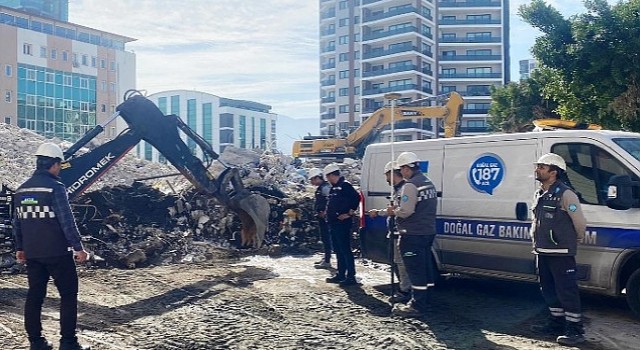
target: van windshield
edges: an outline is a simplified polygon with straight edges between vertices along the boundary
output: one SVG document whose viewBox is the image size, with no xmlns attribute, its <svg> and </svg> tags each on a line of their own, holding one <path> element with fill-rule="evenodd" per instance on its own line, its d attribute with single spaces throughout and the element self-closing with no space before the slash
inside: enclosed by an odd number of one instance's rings
<svg viewBox="0 0 640 350">
<path fill-rule="evenodd" d="M 617 138 L 612 140 L 621 147 L 632 156 L 636 159 L 640 161 L 640 138 Z"/>
</svg>

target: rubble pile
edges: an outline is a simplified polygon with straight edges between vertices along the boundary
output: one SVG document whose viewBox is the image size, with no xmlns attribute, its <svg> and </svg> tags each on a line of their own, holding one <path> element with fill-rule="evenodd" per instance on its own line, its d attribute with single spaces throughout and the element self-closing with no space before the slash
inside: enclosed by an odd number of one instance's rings
<svg viewBox="0 0 640 350">
<path fill-rule="evenodd" d="M 32 131 L 0 122 L 0 185 L 4 184 L 14 190 L 32 174 L 35 168 L 35 159 L 34 154 L 39 145 L 45 142 L 53 142 L 60 145 L 64 151 L 72 144 L 56 139 L 48 139 Z M 108 185 L 131 185 L 135 179 L 149 176 L 176 173 L 177 171 L 173 166 L 150 162 L 136 157 L 131 152 L 124 157 L 88 189 L 89 191 L 96 190 Z M 77 153 L 81 154 L 87 151 L 87 147 Z"/>
<path fill-rule="evenodd" d="M 198 192 L 182 175 L 149 180 L 143 178 L 177 173 L 174 167 L 141 160 L 130 154 L 119 161 L 84 194 L 71 202 L 86 246 L 94 255 L 93 264 L 128 268 L 177 262 L 197 262 L 209 259 L 221 248 L 242 248 L 254 254 L 310 253 L 320 248 L 315 215 L 313 194 L 315 189 L 307 181 L 308 170 L 313 167 L 323 168 L 326 163 L 305 162 L 296 164 L 291 157 L 271 152 L 258 153 L 252 150 L 228 147 L 208 170 L 215 176 L 228 167 L 238 168 L 246 188 L 267 198 L 272 209 L 263 247 L 255 251 L 240 246 L 240 223 L 236 214 L 204 194 Z M 47 139 L 28 130 L 0 123 L 0 183 L 14 190 L 31 175 L 35 167 L 34 151 L 45 141 L 59 143 L 64 150 L 71 145 L 56 139 Z M 10 223 L 0 223 L 0 269 L 15 266 L 11 241 Z M 360 181 L 360 161 L 346 159 L 340 166 L 344 177 L 356 186 Z M 78 153 L 90 151 L 86 148 Z"/>
</svg>

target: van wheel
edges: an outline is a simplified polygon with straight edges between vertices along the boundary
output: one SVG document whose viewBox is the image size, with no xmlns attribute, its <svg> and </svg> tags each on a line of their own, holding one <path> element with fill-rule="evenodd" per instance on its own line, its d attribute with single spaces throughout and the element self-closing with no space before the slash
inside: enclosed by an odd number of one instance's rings
<svg viewBox="0 0 640 350">
<path fill-rule="evenodd" d="M 636 315 L 636 316 L 640 317 L 640 268 L 631 275 L 626 284 L 626 296 L 627 302 L 630 308 Z"/>
</svg>

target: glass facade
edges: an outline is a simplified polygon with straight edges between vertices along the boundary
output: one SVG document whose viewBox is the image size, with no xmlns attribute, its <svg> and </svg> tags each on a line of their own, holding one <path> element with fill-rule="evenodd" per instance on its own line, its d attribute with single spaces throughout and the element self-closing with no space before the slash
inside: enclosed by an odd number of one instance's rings
<svg viewBox="0 0 640 350">
<path fill-rule="evenodd" d="M 266 149 L 266 120 L 262 118 L 260 120 L 260 148 L 262 149 Z"/>
<path fill-rule="evenodd" d="M 196 99 L 187 99 L 187 124 L 192 130 L 196 131 L 197 125 L 196 126 L 197 121 L 196 112 L 197 114 L 196 105 Z M 192 153 L 195 154 L 196 144 L 194 140 L 190 138 L 187 139 L 187 144 Z"/>
<path fill-rule="evenodd" d="M 0 5 L 13 8 L 37 15 L 51 18 L 62 21 L 68 21 L 68 10 L 69 0 L 0 0 Z"/>
<path fill-rule="evenodd" d="M 246 116 L 241 115 L 240 117 L 239 115 L 239 139 L 240 147 L 242 148 L 246 148 Z"/>
<path fill-rule="evenodd" d="M 204 139 L 213 144 L 213 122 L 212 103 L 204 103 L 202 106 L 202 123 L 203 131 L 202 135 Z"/>
<path fill-rule="evenodd" d="M 158 107 L 161 112 L 165 115 L 167 114 L 167 98 L 165 97 L 160 97 L 158 100 Z"/>
<path fill-rule="evenodd" d="M 30 65 L 18 64 L 18 102 L 17 115 L 18 126 L 32 130 L 47 137 L 57 137 L 69 141 L 75 141 L 96 125 L 96 77 L 74 73 L 66 72 Z"/>
</svg>

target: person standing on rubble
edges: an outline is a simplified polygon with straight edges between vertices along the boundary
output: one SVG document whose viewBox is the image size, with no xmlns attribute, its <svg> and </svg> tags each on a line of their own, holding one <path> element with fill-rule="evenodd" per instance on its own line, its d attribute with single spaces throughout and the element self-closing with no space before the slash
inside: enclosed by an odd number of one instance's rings
<svg viewBox="0 0 640 350">
<path fill-rule="evenodd" d="M 387 225 L 393 251 L 393 262 L 396 268 L 393 273 L 397 273 L 399 281 L 399 290 L 390 297 L 390 302 L 395 303 L 405 303 L 411 300 L 411 282 L 402 258 L 397 242 L 397 231 L 394 216 L 388 216 L 386 209 L 371 209 L 367 214 L 372 218 L 379 216 L 386 216 L 387 218 Z M 398 196 L 400 190 L 403 186 L 405 182 L 395 160 L 394 162 L 389 161 L 384 168 L 384 174 L 388 183 L 393 185 L 394 192 L 392 200 Z"/>
<path fill-rule="evenodd" d="M 325 279 L 329 283 L 336 283 L 342 286 L 358 285 L 356 278 L 355 263 L 351 246 L 351 232 L 353 221 L 353 216 L 359 205 L 360 200 L 360 196 L 350 183 L 346 181 L 340 174 L 339 168 L 337 164 L 333 163 L 328 165 L 323 169 L 323 173 L 330 184 L 332 185 L 327 205 L 326 215 L 333 244 L 337 259 L 337 272 L 335 276 Z"/>
<path fill-rule="evenodd" d="M 82 264 L 89 256 L 82 246 L 80 235 L 69 203 L 65 186 L 58 180 L 64 155 L 60 147 L 52 143 L 43 143 L 36 151 L 36 170 L 32 176 L 15 191 L 14 200 L 16 211 L 13 225 L 16 249 L 16 259 L 22 263 L 26 263 L 28 282 L 28 289 L 24 312 L 25 327 L 30 343 L 30 350 L 44 350 L 53 349 L 53 345 L 42 335 L 41 313 L 49 279 L 52 277 L 60 295 L 60 350 L 87 350 L 91 347 L 79 345 L 76 335 L 77 313 L 78 277 L 74 260 Z"/>
<path fill-rule="evenodd" d="M 320 233 L 320 237 L 323 245 L 324 253 L 323 259 L 315 263 L 315 266 L 319 268 L 330 268 L 331 266 L 332 245 L 328 225 L 326 219 L 326 214 L 328 198 L 331 190 L 331 186 L 328 182 L 324 180 L 322 170 L 318 168 L 309 169 L 308 178 L 312 185 L 316 186 L 314 210 L 318 219 L 318 224 Z"/>
<path fill-rule="evenodd" d="M 392 205 L 387 208 L 387 214 L 396 217 L 396 222 L 399 234 L 399 249 L 411 282 L 412 297 L 407 305 L 397 304 L 392 311 L 394 315 L 406 317 L 418 317 L 424 314 L 429 304 L 430 289 L 434 287 L 435 276 L 431 249 L 436 233 L 437 190 L 431 180 L 423 174 L 419 166 L 420 161 L 414 152 L 402 152 L 397 158 L 396 162 L 405 181 Z"/>
<path fill-rule="evenodd" d="M 572 346 L 585 341 L 581 315 L 581 304 L 576 275 L 576 264 L 575 257 L 577 249 L 577 243 L 583 239 L 586 231 L 586 222 L 579 199 L 575 192 L 560 180 L 566 171 L 566 162 L 560 155 L 549 153 L 541 156 L 535 164 L 535 179 L 541 183 L 541 188 L 536 191 L 532 208 L 533 214 L 531 236 L 536 257 L 541 292 L 550 312 L 550 316 L 545 324 L 531 326 L 533 332 L 557 336 L 557 342 L 563 345 Z"/>
</svg>

